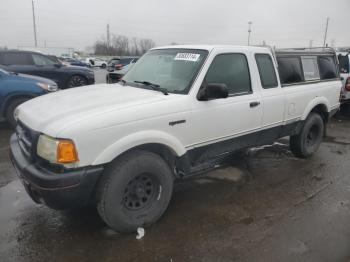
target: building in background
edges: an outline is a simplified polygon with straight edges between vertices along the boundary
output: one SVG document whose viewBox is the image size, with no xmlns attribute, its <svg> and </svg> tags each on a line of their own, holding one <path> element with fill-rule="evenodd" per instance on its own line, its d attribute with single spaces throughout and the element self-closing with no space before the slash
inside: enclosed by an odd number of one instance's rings
<svg viewBox="0 0 350 262">
<path fill-rule="evenodd" d="M 74 48 L 64 47 L 43 47 L 25 46 L 18 46 L 18 49 L 21 50 L 32 51 L 39 52 L 43 54 L 49 55 L 53 55 L 59 57 L 67 57 L 71 58 L 74 57 Z"/>
</svg>

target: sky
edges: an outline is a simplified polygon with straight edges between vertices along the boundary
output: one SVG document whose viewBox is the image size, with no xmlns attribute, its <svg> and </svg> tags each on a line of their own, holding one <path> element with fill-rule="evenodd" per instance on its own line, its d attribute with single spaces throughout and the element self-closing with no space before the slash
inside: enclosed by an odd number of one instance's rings
<svg viewBox="0 0 350 262">
<path fill-rule="evenodd" d="M 96 40 L 106 36 L 106 27 L 109 22 L 111 34 L 153 39 L 157 46 L 167 45 L 173 42 L 181 44 L 223 44 L 246 45 L 248 37 L 248 22 L 252 20 L 251 44 L 258 45 L 264 41 L 270 45 L 280 47 L 296 47 L 309 46 L 311 39 L 313 46 L 322 46 L 327 17 L 330 17 L 327 40 L 330 46 L 333 42 L 337 46 L 350 46 L 350 0 L 334 0 L 330 1 L 322 0 L 35 0 L 38 46 L 59 47 L 69 47 L 81 50 L 93 45 Z M 0 46 L 6 46 L 10 48 L 16 48 L 20 46 L 34 46 L 32 11 L 32 0 L 0 0 Z"/>
</svg>

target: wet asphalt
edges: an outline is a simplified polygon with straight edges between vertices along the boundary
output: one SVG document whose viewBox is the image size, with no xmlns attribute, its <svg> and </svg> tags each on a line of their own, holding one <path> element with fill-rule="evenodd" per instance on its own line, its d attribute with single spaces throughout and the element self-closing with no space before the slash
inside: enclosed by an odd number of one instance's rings
<svg viewBox="0 0 350 262">
<path fill-rule="evenodd" d="M 340 117 L 331 121 L 328 127 L 328 135 L 315 156 L 307 160 L 294 158 L 288 148 L 288 139 L 283 139 L 274 144 L 249 150 L 246 154 L 233 159 L 232 165 L 221 168 L 196 178 L 177 183 L 174 195 L 167 211 L 160 221 L 146 230 L 144 238 L 136 240 L 136 234 L 120 235 L 109 229 L 101 220 L 95 210 L 89 209 L 70 211 L 56 211 L 35 203 L 27 196 L 10 163 L 8 156 L 8 140 L 12 131 L 4 123 L 0 124 L 0 261 L 349 261 L 350 251 L 350 118 Z"/>
</svg>

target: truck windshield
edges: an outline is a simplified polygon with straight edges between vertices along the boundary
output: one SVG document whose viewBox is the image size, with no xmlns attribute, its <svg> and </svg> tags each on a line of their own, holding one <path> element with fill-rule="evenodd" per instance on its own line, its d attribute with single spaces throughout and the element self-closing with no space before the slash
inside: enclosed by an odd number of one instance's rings
<svg viewBox="0 0 350 262">
<path fill-rule="evenodd" d="M 143 88 L 150 88 L 146 85 L 139 84 L 141 82 L 148 82 L 158 86 L 163 90 L 169 93 L 187 94 L 204 61 L 208 54 L 208 51 L 204 50 L 182 49 L 160 49 L 158 50 L 151 50 L 142 57 L 123 78 L 123 79 L 127 85 Z"/>
</svg>

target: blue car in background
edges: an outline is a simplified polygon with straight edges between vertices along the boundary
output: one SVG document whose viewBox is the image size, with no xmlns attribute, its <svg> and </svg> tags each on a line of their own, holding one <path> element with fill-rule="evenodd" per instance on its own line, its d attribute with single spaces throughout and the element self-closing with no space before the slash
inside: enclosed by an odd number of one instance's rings
<svg viewBox="0 0 350 262">
<path fill-rule="evenodd" d="M 64 58 L 63 60 L 73 66 L 89 67 L 91 67 L 90 64 L 88 64 L 77 59 L 71 58 Z"/>
<path fill-rule="evenodd" d="M 53 92 L 58 90 L 57 84 L 49 79 L 28 75 L 11 73 L 4 70 L 0 69 L 0 119 L 6 119 L 13 127 L 16 125 L 15 112 L 16 107 L 28 100 L 38 96 Z"/>
</svg>

